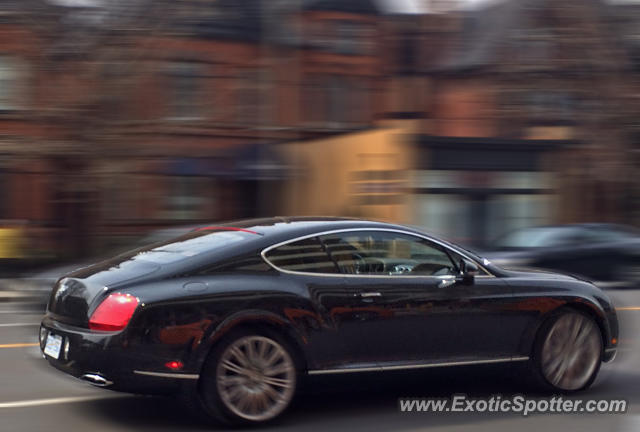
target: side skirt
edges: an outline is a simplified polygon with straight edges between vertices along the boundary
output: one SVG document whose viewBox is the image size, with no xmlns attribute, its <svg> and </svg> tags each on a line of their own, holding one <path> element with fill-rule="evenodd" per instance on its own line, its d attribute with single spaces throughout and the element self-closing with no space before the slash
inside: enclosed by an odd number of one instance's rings
<svg viewBox="0 0 640 432">
<path fill-rule="evenodd" d="M 307 374 L 312 375 L 336 374 L 366 372 L 381 372 L 399 370 L 421 369 L 428 368 L 458 366 L 488 364 L 526 361 L 530 359 L 527 355 L 520 357 L 511 357 L 463 361 L 443 362 L 415 363 L 409 364 L 391 364 L 369 365 L 331 369 L 309 370 Z"/>
</svg>

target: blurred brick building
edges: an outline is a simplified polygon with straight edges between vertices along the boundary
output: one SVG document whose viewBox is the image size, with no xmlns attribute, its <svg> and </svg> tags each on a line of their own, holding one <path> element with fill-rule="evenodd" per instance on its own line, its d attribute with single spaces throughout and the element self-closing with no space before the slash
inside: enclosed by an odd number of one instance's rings
<svg viewBox="0 0 640 432">
<path fill-rule="evenodd" d="M 65 238 L 64 249 L 78 256 L 95 247 L 96 232 L 109 238 L 168 224 L 188 224 L 277 213 L 281 206 L 279 191 L 283 181 L 290 179 L 292 168 L 274 148 L 274 144 L 331 136 L 370 127 L 383 110 L 385 72 L 380 41 L 386 40 L 379 10 L 370 2 L 313 2 L 209 1 L 197 0 L 115 3 L 114 9 L 58 6 L 43 0 L 3 2 L 0 54 L 3 162 L 1 187 L 4 199 L 0 219 L 28 220 L 36 238 L 49 239 L 42 247 L 52 249 L 56 238 Z"/>
<path fill-rule="evenodd" d="M 617 7 L 599 0 L 558 2 L 543 0 L 494 2 L 482 8 L 435 17 L 443 28 L 440 34 L 426 33 L 418 44 L 424 47 L 441 39 L 447 48 L 425 65 L 416 65 L 414 76 L 423 76 L 429 87 L 427 113 L 417 113 L 422 125 L 417 144 L 422 156 L 414 185 L 418 197 L 414 206 L 416 220 L 424 221 L 429 228 L 461 240 L 481 244 L 510 229 L 537 224 L 599 220 L 636 223 L 638 215 L 629 209 L 638 185 L 633 175 L 638 165 L 632 158 L 633 145 L 629 131 L 637 111 L 630 90 L 637 81 L 636 74 L 620 41 L 621 34 L 611 16 Z"/>
<path fill-rule="evenodd" d="M 598 0 L 557 2 L 538 0 L 504 2 L 472 11 L 416 14 L 395 14 L 393 1 L 338 0 L 138 0 L 110 2 L 111 7 L 62 7 L 43 0 L 3 1 L 0 21 L 0 144 L 3 156 L 0 171 L 0 220 L 27 220 L 34 239 L 44 251 L 61 247 L 80 255 L 119 236 L 160 226 L 283 213 L 326 213 L 378 217 L 417 224 L 462 240 L 482 242 L 507 228 L 534 223 L 597 220 L 636 222 L 638 187 L 631 174 L 637 165 L 637 54 L 632 15 Z M 343 188 L 331 183 L 338 178 L 349 184 Z"/>
</svg>

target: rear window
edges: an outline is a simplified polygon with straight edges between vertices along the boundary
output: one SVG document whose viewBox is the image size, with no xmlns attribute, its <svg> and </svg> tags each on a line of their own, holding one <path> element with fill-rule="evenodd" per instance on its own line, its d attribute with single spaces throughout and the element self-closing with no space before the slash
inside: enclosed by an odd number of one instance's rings
<svg viewBox="0 0 640 432">
<path fill-rule="evenodd" d="M 209 230 L 205 229 L 192 231 L 177 238 L 143 247 L 123 254 L 111 260 L 114 266 L 125 261 L 137 260 L 160 264 L 168 264 L 173 263 L 208 252 L 231 245 L 239 243 L 255 237 L 258 234 L 247 231 L 223 230 Z"/>
</svg>

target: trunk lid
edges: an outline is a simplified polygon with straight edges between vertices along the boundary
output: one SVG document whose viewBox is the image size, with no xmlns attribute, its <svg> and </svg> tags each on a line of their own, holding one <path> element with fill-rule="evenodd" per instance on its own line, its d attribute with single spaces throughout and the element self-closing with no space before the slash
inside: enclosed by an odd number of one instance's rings
<svg viewBox="0 0 640 432">
<path fill-rule="evenodd" d="M 102 299 L 110 292 L 114 290 L 123 283 L 143 278 L 153 273 L 159 269 L 158 265 L 148 262 L 136 260 L 127 260 L 116 265 L 106 262 L 93 265 L 73 272 L 58 281 L 52 290 L 48 305 L 48 312 L 52 314 L 56 320 L 74 325 L 87 327 L 90 314 L 99 302 L 95 301 Z"/>
</svg>

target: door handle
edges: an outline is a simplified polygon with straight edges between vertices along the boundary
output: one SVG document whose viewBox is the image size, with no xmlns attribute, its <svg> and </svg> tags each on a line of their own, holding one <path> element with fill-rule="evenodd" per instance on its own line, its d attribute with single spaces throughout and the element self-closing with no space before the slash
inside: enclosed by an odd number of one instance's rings
<svg viewBox="0 0 640 432">
<path fill-rule="evenodd" d="M 380 297 L 383 295 L 379 292 L 361 292 L 360 295 L 361 298 L 367 298 Z"/>
<path fill-rule="evenodd" d="M 450 278 L 452 279 L 443 279 L 438 283 L 437 287 L 440 288 L 445 288 L 455 284 L 456 283 L 456 279 L 454 278 Z"/>
</svg>

